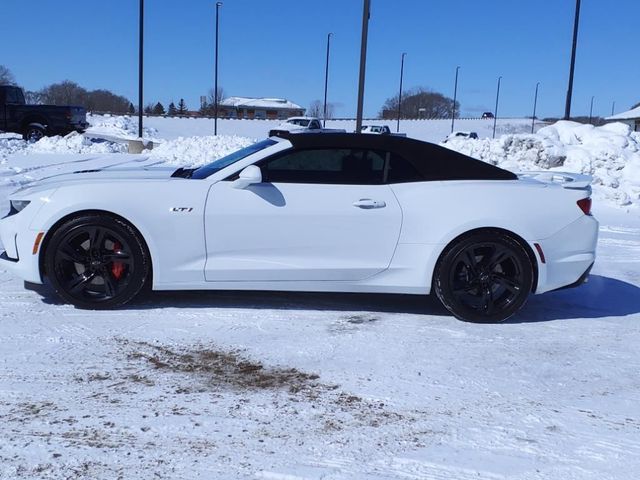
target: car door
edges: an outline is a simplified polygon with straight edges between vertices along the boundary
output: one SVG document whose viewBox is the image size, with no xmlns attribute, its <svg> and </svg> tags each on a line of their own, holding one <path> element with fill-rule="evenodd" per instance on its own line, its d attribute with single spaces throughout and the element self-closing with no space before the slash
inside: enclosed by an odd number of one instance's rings
<svg viewBox="0 0 640 480">
<path fill-rule="evenodd" d="M 399 238 L 402 216 L 400 207 L 390 187 L 382 183 L 385 163 L 384 156 L 371 151 L 343 149 L 288 150 L 260 162 L 263 182 L 241 189 L 234 188 L 230 179 L 212 185 L 207 200 L 205 215 L 207 254 L 205 277 L 207 281 L 359 281 L 388 269 Z"/>
</svg>

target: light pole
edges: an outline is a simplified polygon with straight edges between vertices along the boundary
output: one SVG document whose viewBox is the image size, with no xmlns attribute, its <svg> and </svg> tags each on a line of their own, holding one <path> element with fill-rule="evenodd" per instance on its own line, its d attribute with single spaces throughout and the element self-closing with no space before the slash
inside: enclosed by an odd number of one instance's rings
<svg viewBox="0 0 640 480">
<path fill-rule="evenodd" d="M 611 116 L 613 116 L 614 115 L 615 105 L 616 102 L 614 101 L 613 100 L 611 112 Z"/>
<path fill-rule="evenodd" d="M 216 15 L 215 38 L 215 64 L 214 97 L 214 135 L 217 135 L 218 104 L 219 100 L 218 95 L 218 54 L 219 32 L 219 7 L 223 5 L 222 2 L 216 2 Z"/>
<path fill-rule="evenodd" d="M 532 118 L 531 132 L 533 135 L 534 131 L 534 126 L 536 115 L 537 100 L 538 94 L 538 90 L 540 82 L 537 82 L 536 85 L 534 98 L 534 102 Z"/>
<path fill-rule="evenodd" d="M 138 87 L 139 91 L 138 106 L 138 135 L 140 139 L 143 135 L 143 59 L 144 27 L 144 0 L 139 0 L 139 83 Z"/>
<path fill-rule="evenodd" d="M 361 47 L 359 77 L 358 99 L 356 117 L 356 133 L 360 133 L 362 126 L 363 103 L 364 97 L 365 74 L 366 68 L 367 38 L 368 40 L 368 26 L 370 14 L 370 0 L 363 0 L 363 9 L 362 28 Z"/>
<path fill-rule="evenodd" d="M 590 105 L 589 120 L 590 125 L 592 122 L 593 104 L 594 102 L 594 96 L 592 96 L 591 99 Z"/>
<path fill-rule="evenodd" d="M 406 55 L 406 53 L 402 53 L 401 58 L 400 80 L 399 93 L 398 109 L 397 116 L 397 127 L 396 131 L 399 132 L 401 109 L 402 95 L 403 79 L 404 59 Z"/>
<path fill-rule="evenodd" d="M 457 94 L 458 74 L 460 67 L 461 66 L 457 66 L 456 68 L 454 88 L 454 93 L 452 110 L 451 129 L 451 133 L 453 133 L 454 129 L 454 125 L 456 106 Z"/>
<path fill-rule="evenodd" d="M 498 107 L 500 88 L 501 80 L 502 76 L 498 77 L 497 87 L 496 100 L 495 105 L 494 118 L 493 133 L 493 137 L 491 138 L 495 138 L 496 125 L 497 121 L 498 113 Z"/>
<path fill-rule="evenodd" d="M 329 68 L 330 46 L 330 40 L 333 33 L 328 33 L 327 36 L 326 59 L 325 73 L 324 96 L 323 119 L 323 129 L 326 125 L 327 111 L 327 98 L 328 82 Z"/>
<path fill-rule="evenodd" d="M 565 114 L 564 119 L 567 120 L 570 118 L 571 105 L 573 85 L 575 64 L 576 53 L 578 34 L 579 18 L 580 8 L 580 4 L 581 0 L 576 0 L 576 5 L 574 23 L 573 37 L 571 58 L 570 65 L 569 81 L 568 86 L 565 109 Z"/>
</svg>

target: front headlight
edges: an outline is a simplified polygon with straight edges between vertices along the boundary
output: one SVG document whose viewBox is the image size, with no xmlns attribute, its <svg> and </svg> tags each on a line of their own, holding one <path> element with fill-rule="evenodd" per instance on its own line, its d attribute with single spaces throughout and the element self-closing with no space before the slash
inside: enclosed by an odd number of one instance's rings
<svg viewBox="0 0 640 480">
<path fill-rule="evenodd" d="M 27 200 L 10 200 L 10 210 L 7 216 L 8 217 L 14 215 L 18 213 L 28 206 L 31 202 Z"/>
</svg>

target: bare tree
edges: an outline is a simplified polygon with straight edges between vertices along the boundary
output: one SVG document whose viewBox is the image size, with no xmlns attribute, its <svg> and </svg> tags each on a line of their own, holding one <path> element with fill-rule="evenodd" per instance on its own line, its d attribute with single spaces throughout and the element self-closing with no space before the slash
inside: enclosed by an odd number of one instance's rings
<svg viewBox="0 0 640 480">
<path fill-rule="evenodd" d="M 323 103 L 319 100 L 315 100 L 313 101 L 312 101 L 306 113 L 307 116 L 314 117 L 321 117 L 323 109 Z"/>
<path fill-rule="evenodd" d="M 14 75 L 12 73 L 8 68 L 3 65 L 0 65 L 0 85 L 14 85 L 16 84 Z"/>
<path fill-rule="evenodd" d="M 217 90 L 217 96 L 218 104 L 225 98 L 225 94 L 224 90 L 222 86 L 219 86 Z M 208 94 L 207 103 L 211 105 L 215 103 L 214 95 L 213 90 L 215 89 L 210 89 Z"/>
<path fill-rule="evenodd" d="M 315 117 L 322 119 L 324 118 L 324 105 L 322 101 L 318 100 L 311 101 L 311 103 L 309 108 L 306 113 L 308 116 Z M 336 105 L 330 102 L 327 102 L 327 111 L 326 120 L 334 118 L 334 113 Z"/>
<path fill-rule="evenodd" d="M 55 84 L 50 85 L 40 90 L 41 99 L 43 103 L 54 105 L 74 105 L 87 106 L 88 96 L 88 91 L 76 83 L 66 79 L 65 81 Z"/>
<path fill-rule="evenodd" d="M 210 116 L 214 115 L 215 111 L 215 105 L 214 90 L 210 89 L 205 102 L 201 106 L 199 113 L 205 116 Z M 217 90 L 217 94 L 218 106 L 225 97 L 225 93 L 223 87 L 219 86 Z"/>
<path fill-rule="evenodd" d="M 42 96 L 40 92 L 38 91 L 24 91 L 25 100 L 26 104 L 31 105 L 35 105 L 42 104 Z"/>
<path fill-rule="evenodd" d="M 115 94 L 108 90 L 101 89 L 90 91 L 69 80 L 50 85 L 37 92 L 38 99 L 35 103 L 42 103 L 54 105 L 73 105 L 82 106 L 91 111 L 119 113 L 123 114 L 129 112 L 130 108 L 130 101 L 124 97 Z"/>
<path fill-rule="evenodd" d="M 403 118 L 450 118 L 453 105 L 453 100 L 440 93 L 417 87 L 409 90 L 403 93 L 402 102 L 400 108 L 400 116 Z M 385 101 L 379 114 L 381 118 L 391 119 L 397 118 L 398 112 L 399 95 L 395 95 Z M 457 115 L 460 110 L 460 104 L 456 100 L 455 110 Z"/>
</svg>

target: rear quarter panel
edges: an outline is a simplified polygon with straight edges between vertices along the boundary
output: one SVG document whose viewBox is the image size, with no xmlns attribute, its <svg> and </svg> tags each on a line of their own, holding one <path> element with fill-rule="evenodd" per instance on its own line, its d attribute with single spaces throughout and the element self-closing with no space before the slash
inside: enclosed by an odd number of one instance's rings
<svg viewBox="0 0 640 480">
<path fill-rule="evenodd" d="M 547 238 L 581 216 L 581 212 L 575 203 L 577 199 L 563 188 L 537 182 L 507 181 L 453 181 L 409 183 L 391 185 L 403 211 L 403 225 L 399 243 L 446 244 L 459 235 L 475 228 L 495 227 L 509 230 L 530 241 Z"/>
<path fill-rule="evenodd" d="M 392 188 L 400 203 L 403 216 L 402 227 L 397 252 L 422 252 L 425 258 L 412 260 L 415 269 L 419 267 L 420 275 L 428 293 L 431 289 L 432 276 L 438 259 L 447 245 L 457 237 L 472 230 L 482 228 L 501 228 L 517 234 L 533 247 L 532 243 L 551 237 L 571 223 L 584 216 L 576 204 L 576 200 L 585 196 L 585 192 L 569 191 L 558 186 L 543 184 L 539 182 L 497 181 L 453 181 L 394 184 Z M 536 256 L 540 273 L 545 274 L 539 260 Z"/>
</svg>

